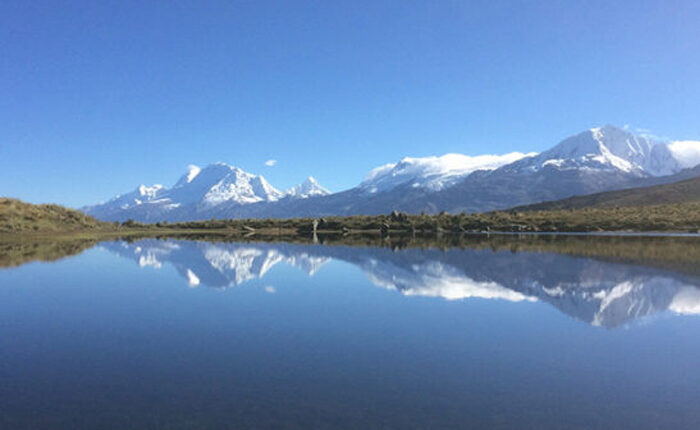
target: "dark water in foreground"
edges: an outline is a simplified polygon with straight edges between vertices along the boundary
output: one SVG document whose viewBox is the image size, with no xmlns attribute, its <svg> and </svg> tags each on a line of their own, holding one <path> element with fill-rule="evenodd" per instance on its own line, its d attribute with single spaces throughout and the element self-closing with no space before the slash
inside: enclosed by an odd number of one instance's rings
<svg viewBox="0 0 700 430">
<path fill-rule="evenodd" d="M 575 244 L 526 246 L 488 243 L 444 250 L 285 244 L 227 243 L 148 239 L 131 242 L 105 242 L 78 255 L 51 262 L 31 262 L 36 251 L 19 251 L 0 270 L 0 429 L 449 429 L 474 428 L 517 429 L 700 429 L 700 282 L 697 237 L 662 243 L 638 238 L 617 250 L 594 238 L 580 238 Z"/>
</svg>

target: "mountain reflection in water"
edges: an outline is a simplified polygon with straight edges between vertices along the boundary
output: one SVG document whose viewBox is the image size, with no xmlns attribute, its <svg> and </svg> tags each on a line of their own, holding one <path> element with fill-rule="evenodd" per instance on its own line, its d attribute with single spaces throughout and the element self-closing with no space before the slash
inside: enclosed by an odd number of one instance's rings
<svg viewBox="0 0 700 430">
<path fill-rule="evenodd" d="M 413 249 L 394 250 L 384 247 L 329 246 L 309 244 L 275 243 L 236 243 L 174 240 L 145 239 L 132 242 L 119 241 L 101 243 L 102 247 L 116 254 L 133 260 L 143 267 L 161 268 L 165 264 L 171 264 L 191 287 L 204 286 L 220 288 L 234 287 L 262 277 L 277 264 L 286 264 L 300 269 L 312 276 L 331 260 L 347 262 L 361 269 L 374 285 L 398 291 L 407 296 L 424 296 L 455 300 L 472 298 L 547 302 L 564 313 L 593 325 L 613 328 L 643 317 L 667 310 L 679 314 L 700 314 L 700 279 L 694 271 L 686 272 L 613 259 L 605 259 L 551 252 L 495 250 L 489 248 Z"/>
</svg>

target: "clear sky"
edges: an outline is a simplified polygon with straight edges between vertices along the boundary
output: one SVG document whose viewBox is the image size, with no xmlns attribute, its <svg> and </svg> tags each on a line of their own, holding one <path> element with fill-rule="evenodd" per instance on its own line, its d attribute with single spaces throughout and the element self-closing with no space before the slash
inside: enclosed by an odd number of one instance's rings
<svg viewBox="0 0 700 430">
<path fill-rule="evenodd" d="M 606 123 L 649 129 L 656 135 L 677 139 L 700 139 L 700 2 L 696 0 L 652 1 L 333 1 L 220 1 L 78 1 L 0 1 L 0 195 L 17 197 L 33 202 L 55 202 L 73 206 L 94 203 L 135 188 L 139 183 L 172 185 L 189 165 L 225 161 L 266 177 L 276 187 L 284 189 L 311 175 L 335 192 L 356 185 L 370 168 L 408 156 L 440 155 L 450 152 L 469 154 L 542 151 L 569 135 Z M 278 160 L 274 166 L 264 165 L 270 159 Z"/>
</svg>

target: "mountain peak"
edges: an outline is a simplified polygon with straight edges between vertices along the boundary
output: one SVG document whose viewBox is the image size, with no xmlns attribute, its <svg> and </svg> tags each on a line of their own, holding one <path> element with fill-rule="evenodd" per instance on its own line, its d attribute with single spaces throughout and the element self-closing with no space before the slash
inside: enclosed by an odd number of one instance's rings
<svg viewBox="0 0 700 430">
<path fill-rule="evenodd" d="M 208 176 L 207 187 L 206 192 L 202 198 L 203 203 L 210 206 L 228 201 L 233 203 L 240 204 L 253 203 L 263 201 L 275 201 L 283 196 L 283 193 L 272 186 L 261 176 L 248 173 L 237 167 L 232 166 L 222 162 L 218 162 L 208 166 L 201 172 L 199 176 Z"/>
<path fill-rule="evenodd" d="M 656 176 L 674 173 L 679 170 L 677 163 L 669 153 L 667 145 L 645 136 L 638 136 L 629 131 L 606 123 L 606 125 L 593 128 L 565 139 L 553 147 L 530 160 L 524 160 L 509 168 L 509 170 L 518 170 L 522 172 L 536 172 L 542 169 L 573 170 L 587 169 L 588 172 L 597 171 L 621 172 L 635 176 Z"/>
<path fill-rule="evenodd" d="M 310 176 L 300 184 L 293 187 L 288 190 L 285 194 L 288 196 L 295 198 L 304 198 L 320 196 L 331 194 L 329 190 L 320 185 L 314 177 Z"/>
<path fill-rule="evenodd" d="M 594 133 L 599 132 L 619 132 L 623 133 L 630 134 L 627 130 L 624 129 L 611 124 L 604 124 L 604 125 L 596 127 L 591 128 L 590 131 Z"/>
</svg>

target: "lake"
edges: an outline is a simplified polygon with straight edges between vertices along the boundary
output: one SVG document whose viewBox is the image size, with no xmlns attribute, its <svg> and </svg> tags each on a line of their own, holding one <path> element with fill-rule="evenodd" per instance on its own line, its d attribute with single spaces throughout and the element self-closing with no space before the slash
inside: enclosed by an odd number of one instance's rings
<svg viewBox="0 0 700 430">
<path fill-rule="evenodd" d="M 0 429 L 522 429 L 699 429 L 700 421 L 700 241 L 699 237 L 490 236 L 428 241 L 370 239 L 349 244 L 341 240 L 309 240 L 296 243 L 232 242 L 216 238 L 18 243 L 0 245 Z"/>
</svg>

